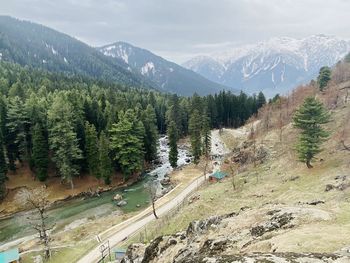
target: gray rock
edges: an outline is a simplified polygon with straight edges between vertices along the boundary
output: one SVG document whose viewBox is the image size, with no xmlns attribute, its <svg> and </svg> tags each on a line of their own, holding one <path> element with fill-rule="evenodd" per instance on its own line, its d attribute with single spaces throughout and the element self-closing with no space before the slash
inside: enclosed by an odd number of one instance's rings
<svg viewBox="0 0 350 263">
<path fill-rule="evenodd" d="M 118 202 L 117 205 L 118 206 L 120 207 L 123 206 L 127 205 L 127 201 L 126 200 L 122 200 Z"/>
</svg>

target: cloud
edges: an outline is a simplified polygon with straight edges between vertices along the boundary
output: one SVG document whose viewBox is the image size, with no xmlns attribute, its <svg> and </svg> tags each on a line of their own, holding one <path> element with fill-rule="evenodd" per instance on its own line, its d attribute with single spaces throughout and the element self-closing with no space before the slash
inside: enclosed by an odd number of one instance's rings
<svg viewBox="0 0 350 263">
<path fill-rule="evenodd" d="M 137 0 L 133 1 L 127 0 L 62 0 L 58 1 L 44 0 L 1 0 L 1 13 L 32 21 L 41 23 L 85 41 L 92 45 L 96 46 L 122 40 L 155 52 L 177 62 L 181 62 L 195 54 L 212 52 L 239 43 L 250 43 L 276 36 L 303 37 L 310 34 L 323 33 L 349 38 L 350 32 L 347 27 L 350 23 L 350 1 L 340 0 L 246 0 Z"/>
</svg>

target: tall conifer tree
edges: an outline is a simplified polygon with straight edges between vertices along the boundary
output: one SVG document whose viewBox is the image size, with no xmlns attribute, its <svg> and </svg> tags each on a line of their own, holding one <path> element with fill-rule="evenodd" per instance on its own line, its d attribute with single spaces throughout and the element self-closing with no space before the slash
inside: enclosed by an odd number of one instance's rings
<svg viewBox="0 0 350 263">
<path fill-rule="evenodd" d="M 36 124 L 33 129 L 32 142 L 33 146 L 32 147 L 32 158 L 34 166 L 36 176 L 40 181 L 44 181 L 47 179 L 48 173 L 48 164 L 49 160 L 48 153 L 48 142 L 46 136 L 45 138 L 44 130 L 41 126 L 40 124 Z"/>
<path fill-rule="evenodd" d="M 311 162 L 315 157 L 319 153 L 322 151 L 321 146 L 322 142 L 324 142 L 328 136 L 328 133 L 323 129 L 322 125 L 330 121 L 330 115 L 324 107 L 322 103 L 317 100 L 313 97 L 308 97 L 301 106 L 296 112 L 293 118 L 294 124 L 295 127 L 300 129 L 301 133 L 299 138 L 299 142 L 296 149 L 299 155 L 299 160 L 306 163 L 308 168 L 312 168 Z"/>
</svg>

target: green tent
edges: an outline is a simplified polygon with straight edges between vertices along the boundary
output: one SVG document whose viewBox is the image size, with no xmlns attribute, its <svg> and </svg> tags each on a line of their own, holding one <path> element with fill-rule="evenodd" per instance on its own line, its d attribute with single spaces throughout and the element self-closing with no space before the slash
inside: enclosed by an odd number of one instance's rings
<svg viewBox="0 0 350 263">
<path fill-rule="evenodd" d="M 227 176 L 227 173 L 221 171 L 217 171 L 211 175 L 209 176 L 214 178 L 216 178 L 214 179 L 220 180 Z"/>
</svg>

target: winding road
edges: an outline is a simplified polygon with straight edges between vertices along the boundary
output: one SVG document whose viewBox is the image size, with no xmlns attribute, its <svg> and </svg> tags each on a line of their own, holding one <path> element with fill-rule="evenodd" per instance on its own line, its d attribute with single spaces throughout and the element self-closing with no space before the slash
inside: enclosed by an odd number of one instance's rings
<svg viewBox="0 0 350 263">
<path fill-rule="evenodd" d="M 108 238 L 109 243 L 112 248 L 127 238 L 155 219 L 154 214 L 150 214 L 145 217 L 131 224 Z M 157 210 L 157 215 L 160 217 L 168 212 L 177 206 L 188 196 L 200 186 L 204 181 L 204 177 L 202 176 L 193 181 L 181 192 L 174 198 L 159 208 Z M 87 254 L 78 261 L 78 263 L 93 263 L 98 261 L 101 256 L 100 247 L 98 246 L 93 249 Z"/>
<path fill-rule="evenodd" d="M 154 215 L 150 211 L 150 213 L 136 221 L 132 222 L 117 232 L 109 236 L 103 243 L 109 241 L 110 248 L 115 246 L 129 237 L 155 219 Z M 167 214 L 171 210 L 178 206 L 180 204 L 205 181 L 204 176 L 200 176 L 195 179 L 187 186 L 175 197 L 164 204 L 157 209 L 157 215 L 160 217 Z M 212 131 L 212 155 L 223 155 L 226 153 L 225 146 L 220 139 L 218 131 Z M 80 263 L 94 263 L 98 261 L 101 256 L 100 245 L 96 247 L 91 250 L 77 262 Z"/>
</svg>

